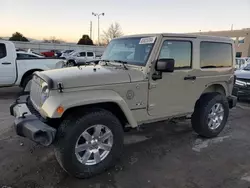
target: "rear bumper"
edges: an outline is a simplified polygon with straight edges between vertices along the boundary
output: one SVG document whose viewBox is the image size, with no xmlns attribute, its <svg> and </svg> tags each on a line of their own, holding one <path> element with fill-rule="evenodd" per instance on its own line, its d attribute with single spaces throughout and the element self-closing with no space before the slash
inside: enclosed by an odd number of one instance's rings
<svg viewBox="0 0 250 188">
<path fill-rule="evenodd" d="M 14 127 L 18 136 L 26 137 L 35 142 L 45 146 L 48 146 L 53 143 L 56 133 L 56 129 L 53 128 L 49 126 L 40 120 L 36 115 L 32 114 L 27 105 L 28 100 L 29 96 L 25 95 L 18 98 L 10 107 L 10 114 L 15 117 L 14 123 Z"/>
</svg>

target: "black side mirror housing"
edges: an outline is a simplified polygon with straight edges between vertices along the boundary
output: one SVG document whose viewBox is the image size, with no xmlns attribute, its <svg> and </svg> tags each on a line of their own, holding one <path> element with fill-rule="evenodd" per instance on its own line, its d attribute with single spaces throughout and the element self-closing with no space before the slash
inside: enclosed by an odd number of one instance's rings
<svg viewBox="0 0 250 188">
<path fill-rule="evenodd" d="M 165 72 L 174 72 L 175 60 L 173 59 L 159 59 L 156 63 L 155 69 L 156 71 Z"/>
</svg>

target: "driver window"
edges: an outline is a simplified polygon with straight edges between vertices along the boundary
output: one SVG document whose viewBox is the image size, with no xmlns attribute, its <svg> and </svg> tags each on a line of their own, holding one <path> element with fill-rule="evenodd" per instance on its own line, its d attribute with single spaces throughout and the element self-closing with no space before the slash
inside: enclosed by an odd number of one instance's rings
<svg viewBox="0 0 250 188">
<path fill-rule="evenodd" d="M 0 46 L 0 59 L 6 57 L 7 55 L 7 51 L 5 46 L 6 45 L 1 43 Z"/>
<path fill-rule="evenodd" d="M 80 52 L 79 55 L 81 57 L 85 57 L 86 56 L 86 52 Z"/>
<path fill-rule="evenodd" d="M 159 59 L 171 58 L 175 60 L 175 69 L 190 68 L 191 68 L 192 54 L 192 43 L 189 41 L 183 41 L 169 40 L 165 40 L 163 44 L 160 52 Z"/>
</svg>

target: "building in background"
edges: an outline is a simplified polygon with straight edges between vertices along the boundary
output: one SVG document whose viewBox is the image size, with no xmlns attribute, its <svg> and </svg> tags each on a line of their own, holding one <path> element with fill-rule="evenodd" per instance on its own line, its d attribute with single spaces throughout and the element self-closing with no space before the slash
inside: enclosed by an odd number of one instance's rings
<svg viewBox="0 0 250 188">
<path fill-rule="evenodd" d="M 201 32 L 199 32 L 200 34 L 205 35 L 222 36 L 229 37 L 233 39 L 235 43 L 236 57 L 250 57 L 250 28 L 245 28 L 247 29 L 237 30 L 217 31 Z"/>
</svg>

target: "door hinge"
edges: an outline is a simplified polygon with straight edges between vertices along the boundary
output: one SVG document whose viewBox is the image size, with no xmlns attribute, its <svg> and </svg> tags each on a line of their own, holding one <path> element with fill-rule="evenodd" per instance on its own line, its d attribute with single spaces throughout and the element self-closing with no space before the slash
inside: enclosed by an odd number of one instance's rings
<svg viewBox="0 0 250 188">
<path fill-rule="evenodd" d="M 149 89 L 153 89 L 156 88 L 157 84 L 158 83 L 150 83 L 149 85 Z"/>
<path fill-rule="evenodd" d="M 57 83 L 58 92 L 61 93 L 63 92 L 63 84 L 60 82 Z"/>
<path fill-rule="evenodd" d="M 156 104 L 149 104 L 148 109 L 148 111 L 153 110 L 155 105 Z"/>
</svg>

